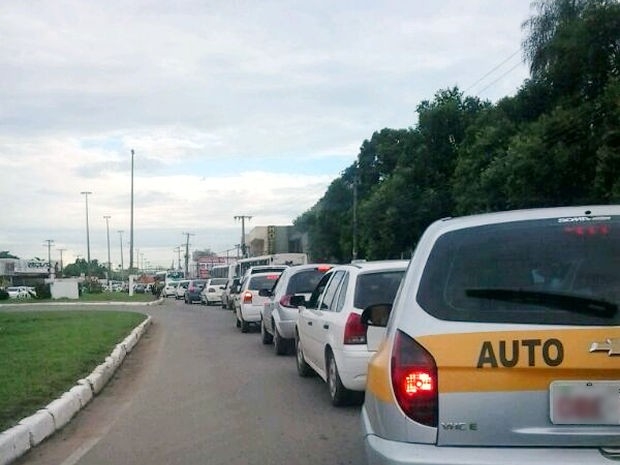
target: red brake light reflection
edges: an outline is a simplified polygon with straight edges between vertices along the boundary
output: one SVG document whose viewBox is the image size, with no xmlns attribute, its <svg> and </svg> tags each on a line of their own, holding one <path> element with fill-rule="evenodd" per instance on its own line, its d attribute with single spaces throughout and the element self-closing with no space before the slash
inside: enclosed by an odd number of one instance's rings
<svg viewBox="0 0 620 465">
<path fill-rule="evenodd" d="M 328 271 L 333 267 L 329 265 L 319 265 L 317 268 L 318 271 L 324 273 Z"/>
</svg>

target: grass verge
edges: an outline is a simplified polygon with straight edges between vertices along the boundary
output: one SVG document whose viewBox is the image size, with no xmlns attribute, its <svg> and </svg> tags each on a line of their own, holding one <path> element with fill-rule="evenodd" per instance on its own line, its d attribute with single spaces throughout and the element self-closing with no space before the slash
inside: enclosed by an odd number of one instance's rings
<svg viewBox="0 0 620 465">
<path fill-rule="evenodd" d="M 128 293 L 120 292 L 103 292 L 101 293 L 85 294 L 81 296 L 77 300 L 64 298 L 60 299 L 37 299 L 33 298 L 21 299 L 12 299 L 0 300 L 0 304 L 22 304 L 26 305 L 51 302 L 74 302 L 72 303 L 90 302 L 148 302 L 156 300 L 156 297 L 151 293 L 139 294 L 137 293 L 130 297 Z"/>
<path fill-rule="evenodd" d="M 33 413 L 46 405 L 74 385 L 78 380 L 90 374 L 132 330 L 146 318 L 145 314 L 116 311 L 47 311 L 43 312 L 0 312 L 0 397 L 0 432 L 14 425 L 21 419 Z"/>
</svg>

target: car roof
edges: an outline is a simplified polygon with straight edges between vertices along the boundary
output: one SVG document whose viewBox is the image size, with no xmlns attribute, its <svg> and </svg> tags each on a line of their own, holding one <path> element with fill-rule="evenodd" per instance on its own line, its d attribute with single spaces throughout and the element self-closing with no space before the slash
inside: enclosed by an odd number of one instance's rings
<svg viewBox="0 0 620 465">
<path fill-rule="evenodd" d="M 409 260 L 402 259 L 404 260 L 386 260 L 374 261 L 360 262 L 338 265 L 333 268 L 336 269 L 353 269 L 358 270 L 362 272 L 389 269 L 404 269 L 409 265 Z"/>
</svg>

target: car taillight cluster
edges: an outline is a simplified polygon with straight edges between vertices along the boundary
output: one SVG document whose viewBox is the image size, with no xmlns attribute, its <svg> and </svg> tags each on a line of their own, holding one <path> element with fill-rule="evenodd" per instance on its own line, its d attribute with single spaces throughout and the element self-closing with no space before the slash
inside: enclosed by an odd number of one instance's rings
<svg viewBox="0 0 620 465">
<path fill-rule="evenodd" d="M 361 315 L 353 312 L 348 316 L 344 331 L 344 337 L 343 344 L 366 344 L 367 340 L 366 338 L 367 328 L 361 321 Z"/>
<path fill-rule="evenodd" d="M 292 308 L 298 308 L 295 306 L 290 304 L 292 295 L 285 295 L 280 299 L 279 303 L 281 307 Z"/>
<path fill-rule="evenodd" d="M 391 363 L 391 372 L 392 384 L 397 402 L 407 416 L 417 422 L 427 426 L 436 427 L 438 422 L 438 391 L 437 386 L 438 380 L 436 363 L 430 353 L 410 337 L 398 330 L 395 336 L 394 348 Z"/>
<path fill-rule="evenodd" d="M 252 299 L 253 297 L 251 292 L 249 291 L 245 291 L 243 295 L 243 303 L 245 304 L 252 303 Z"/>
</svg>

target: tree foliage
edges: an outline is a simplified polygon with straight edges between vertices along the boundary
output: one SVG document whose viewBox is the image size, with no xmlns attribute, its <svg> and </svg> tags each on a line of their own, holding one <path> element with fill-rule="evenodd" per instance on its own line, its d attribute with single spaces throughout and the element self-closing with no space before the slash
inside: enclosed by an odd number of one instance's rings
<svg viewBox="0 0 620 465">
<path fill-rule="evenodd" d="M 356 163 L 348 167 L 329 187 L 321 200 L 294 223 L 309 234 L 313 259 L 344 261 L 352 259 L 354 217 L 357 221 L 358 256 L 370 259 L 407 257 L 424 229 L 432 222 L 442 217 L 520 208 L 620 202 L 620 3 L 608 0 L 539 0 L 533 3 L 535 14 L 522 25 L 527 34 L 523 44 L 524 54 L 530 63 L 531 75 L 514 96 L 503 98 L 495 104 L 464 95 L 458 88 L 439 90 L 431 100 L 423 100 L 417 107 L 417 125 L 407 129 L 384 128 L 362 143 Z"/>
</svg>

